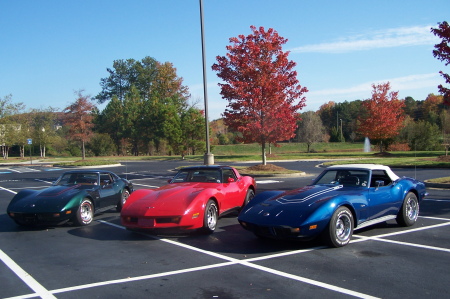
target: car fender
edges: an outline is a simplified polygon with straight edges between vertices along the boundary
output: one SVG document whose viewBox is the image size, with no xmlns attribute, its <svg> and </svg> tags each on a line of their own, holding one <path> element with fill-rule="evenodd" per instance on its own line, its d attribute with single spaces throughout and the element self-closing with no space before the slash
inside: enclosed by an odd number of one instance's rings
<svg viewBox="0 0 450 299">
<path fill-rule="evenodd" d="M 84 199 L 87 198 L 91 200 L 95 210 L 96 203 L 94 199 L 89 193 L 85 191 L 81 191 L 74 195 L 72 197 L 66 204 L 63 209 L 64 210 L 74 210 L 74 211 L 78 210 L 79 207 Z"/>
<path fill-rule="evenodd" d="M 30 195 L 38 193 L 39 192 L 35 190 L 31 190 L 25 189 L 20 191 L 14 196 L 10 202 L 10 204 L 17 203 L 15 202 L 19 201 L 23 198 L 30 196 Z"/>
<path fill-rule="evenodd" d="M 280 191 L 274 190 L 272 191 L 266 191 L 259 193 L 245 206 L 243 210 L 247 209 L 260 203 L 264 201 L 277 196 L 283 193 L 284 193 L 284 191 Z"/>
<path fill-rule="evenodd" d="M 148 194 L 154 192 L 154 190 L 152 189 L 140 189 L 132 192 L 125 203 L 125 204 L 123 207 L 123 209 L 125 209 L 130 205 L 140 199 L 144 197 Z"/>
<path fill-rule="evenodd" d="M 317 225 L 319 226 L 318 229 L 324 229 L 329 222 L 332 216 L 337 209 L 342 206 L 345 206 L 351 210 L 356 222 L 357 220 L 357 214 L 355 208 L 352 203 L 345 198 L 340 196 L 325 202 L 309 215 L 306 220 L 302 224 L 302 226 Z"/>
</svg>

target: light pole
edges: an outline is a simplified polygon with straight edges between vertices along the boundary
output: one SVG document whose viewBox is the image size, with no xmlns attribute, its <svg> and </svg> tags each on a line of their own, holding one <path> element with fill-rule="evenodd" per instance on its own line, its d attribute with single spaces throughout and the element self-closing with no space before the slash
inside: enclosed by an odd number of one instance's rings
<svg viewBox="0 0 450 299">
<path fill-rule="evenodd" d="M 214 155 L 210 152 L 209 131 L 208 109 L 207 88 L 206 65 L 205 48 L 204 33 L 203 10 L 203 0 L 199 0 L 200 8 L 201 35 L 202 49 L 203 72 L 203 79 L 204 97 L 205 117 L 206 139 L 206 152 L 204 158 L 204 165 L 214 165 Z"/>
</svg>

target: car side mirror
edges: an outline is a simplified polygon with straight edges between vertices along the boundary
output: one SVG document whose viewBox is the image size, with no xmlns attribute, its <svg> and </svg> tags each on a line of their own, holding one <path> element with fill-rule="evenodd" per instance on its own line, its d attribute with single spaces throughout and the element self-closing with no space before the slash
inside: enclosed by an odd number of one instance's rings
<svg viewBox="0 0 450 299">
<path fill-rule="evenodd" d="M 231 183 L 235 181 L 234 178 L 229 177 L 227 180 L 227 183 Z"/>
<path fill-rule="evenodd" d="M 166 182 L 171 183 L 172 179 L 170 179 Z"/>
<path fill-rule="evenodd" d="M 384 186 L 384 181 L 382 180 L 376 180 L 375 183 L 377 187 L 378 188 Z"/>
</svg>

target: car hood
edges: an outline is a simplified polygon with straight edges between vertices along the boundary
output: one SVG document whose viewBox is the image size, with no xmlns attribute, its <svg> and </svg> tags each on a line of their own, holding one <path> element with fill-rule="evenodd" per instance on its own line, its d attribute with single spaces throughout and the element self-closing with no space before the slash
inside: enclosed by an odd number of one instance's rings
<svg viewBox="0 0 450 299">
<path fill-rule="evenodd" d="M 127 205 L 126 210 L 122 214 L 129 212 L 136 213 L 140 215 L 145 215 L 163 212 L 164 214 L 181 215 L 187 210 L 197 196 L 199 194 L 209 188 L 214 188 L 214 183 L 194 183 L 191 182 L 187 183 L 175 183 L 166 185 L 146 194 L 145 196 Z"/>
<path fill-rule="evenodd" d="M 48 212 L 60 212 L 75 195 L 81 192 L 81 190 L 77 189 L 77 185 L 73 186 L 54 186 L 44 189 L 36 191 L 26 190 L 28 194 L 24 196 L 18 192 L 17 196 L 21 197 L 15 201 L 14 198 L 9 206 L 10 211 L 31 213 Z"/>
<path fill-rule="evenodd" d="M 239 220 L 246 221 L 262 225 L 281 225 L 294 226 L 298 225 L 307 219 L 318 207 L 342 194 L 348 195 L 353 192 L 361 193 L 361 190 L 355 190 L 355 188 L 346 188 L 341 185 L 313 185 L 311 186 L 306 186 L 302 188 L 285 192 L 278 192 L 273 195 L 263 199 L 256 197 L 242 211 L 239 216 Z M 265 196 L 262 192 L 261 196 Z"/>
</svg>

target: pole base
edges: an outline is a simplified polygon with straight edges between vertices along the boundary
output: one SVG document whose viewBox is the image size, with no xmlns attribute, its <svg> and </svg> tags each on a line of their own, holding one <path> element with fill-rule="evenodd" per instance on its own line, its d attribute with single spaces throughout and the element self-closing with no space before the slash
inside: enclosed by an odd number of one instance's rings
<svg viewBox="0 0 450 299">
<path fill-rule="evenodd" d="M 214 155 L 211 153 L 205 153 L 204 158 L 204 165 L 214 165 Z"/>
</svg>

